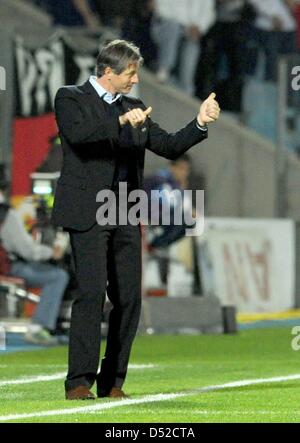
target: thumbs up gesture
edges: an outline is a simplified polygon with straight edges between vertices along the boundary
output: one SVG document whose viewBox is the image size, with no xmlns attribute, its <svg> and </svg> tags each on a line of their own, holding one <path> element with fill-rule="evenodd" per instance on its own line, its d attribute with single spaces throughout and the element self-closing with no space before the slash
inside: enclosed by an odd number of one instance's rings
<svg viewBox="0 0 300 443">
<path fill-rule="evenodd" d="M 215 93 L 211 93 L 207 99 L 201 104 L 198 116 L 197 115 L 198 122 L 200 126 L 204 126 L 205 124 L 213 122 L 217 120 L 219 116 L 220 112 L 220 108 L 218 103 L 215 99 L 216 95 Z"/>
</svg>

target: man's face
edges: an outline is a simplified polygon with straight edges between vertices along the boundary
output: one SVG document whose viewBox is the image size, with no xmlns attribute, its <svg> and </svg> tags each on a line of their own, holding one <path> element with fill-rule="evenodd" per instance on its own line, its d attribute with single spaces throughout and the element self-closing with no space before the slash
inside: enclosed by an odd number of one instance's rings
<svg viewBox="0 0 300 443">
<path fill-rule="evenodd" d="M 130 64 L 121 74 L 117 74 L 111 71 L 109 75 L 110 77 L 109 81 L 115 93 L 128 94 L 131 90 L 133 86 L 139 82 L 138 73 L 139 66 L 136 62 L 135 64 Z"/>
</svg>

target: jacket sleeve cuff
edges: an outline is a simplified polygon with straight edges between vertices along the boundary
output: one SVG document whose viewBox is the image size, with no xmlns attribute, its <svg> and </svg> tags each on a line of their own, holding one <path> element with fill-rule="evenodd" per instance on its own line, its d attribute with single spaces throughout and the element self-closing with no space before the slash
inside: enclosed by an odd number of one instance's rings
<svg viewBox="0 0 300 443">
<path fill-rule="evenodd" d="M 198 122 L 198 120 L 196 120 L 196 127 L 200 130 L 205 132 L 208 131 L 207 125 L 201 126 L 200 125 Z"/>
</svg>

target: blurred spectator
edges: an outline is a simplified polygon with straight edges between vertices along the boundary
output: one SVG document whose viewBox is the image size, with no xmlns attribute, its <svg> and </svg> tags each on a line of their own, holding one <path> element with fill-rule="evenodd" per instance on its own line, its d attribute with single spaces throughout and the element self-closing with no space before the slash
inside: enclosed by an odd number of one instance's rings
<svg viewBox="0 0 300 443">
<path fill-rule="evenodd" d="M 203 43 L 202 52 L 199 58 L 195 79 L 196 85 L 196 94 L 199 98 L 204 99 L 205 95 L 212 91 L 216 91 L 222 109 L 237 113 L 241 111 L 243 81 L 245 72 L 245 61 L 248 57 L 248 44 L 251 28 L 251 24 L 255 17 L 255 10 L 244 0 L 217 0 L 217 20 L 215 24 L 204 39 Z"/>
<path fill-rule="evenodd" d="M 46 10 L 53 18 L 53 25 L 58 26 L 85 26 L 92 30 L 97 29 L 100 23 L 99 19 L 95 13 L 95 7 L 94 0 L 36 0 L 35 3 L 39 6 Z"/>
<path fill-rule="evenodd" d="M 249 39 L 251 41 L 253 50 L 248 56 L 247 73 L 243 95 L 243 119 L 246 124 L 264 137 L 276 143 L 278 139 L 278 88 L 277 75 L 279 56 L 286 55 L 294 52 L 296 48 L 296 22 L 293 11 L 294 0 L 266 0 L 263 2 L 255 0 L 248 0 L 249 4 L 255 9 L 256 16 Z M 285 144 L 290 149 L 294 149 L 295 141 L 297 135 L 288 130 L 285 137 Z M 294 124 L 295 115 L 294 110 L 290 107 L 287 114 L 288 122 Z M 289 101 L 293 94 L 293 90 L 289 88 Z"/>
<path fill-rule="evenodd" d="M 159 214 L 155 214 L 155 218 L 160 221 L 160 227 L 154 226 L 150 228 L 149 233 L 151 238 L 148 244 L 148 251 L 152 254 L 156 255 L 159 265 L 161 280 L 163 284 L 167 284 L 167 279 L 169 267 L 168 247 L 172 244 L 185 236 L 185 231 L 188 227 L 184 222 L 184 217 L 182 224 L 178 225 L 174 223 L 174 216 L 178 207 L 182 212 L 187 211 L 196 216 L 192 206 L 192 201 L 188 200 L 186 195 L 183 195 L 183 191 L 188 188 L 189 178 L 191 170 L 191 161 L 188 155 L 185 154 L 170 162 L 169 167 L 161 169 L 153 175 L 145 178 L 144 188 L 148 196 L 149 210 L 159 206 L 153 203 L 153 198 L 151 191 L 156 190 L 161 192 L 159 210 Z M 163 205 L 166 205 L 165 208 L 170 208 L 170 224 L 166 225 L 162 225 L 162 219 Z M 171 198 L 171 193 L 175 190 L 180 190 L 180 197 Z M 162 253 L 164 249 L 165 253 Z"/>
<path fill-rule="evenodd" d="M 294 52 L 296 48 L 296 33 L 297 25 L 296 20 L 293 14 L 293 8 L 296 4 L 296 0 L 263 0 L 249 0 L 250 4 L 254 6 L 257 16 L 255 22 L 255 33 L 258 49 L 263 51 L 265 58 L 264 81 L 276 81 L 277 77 L 277 62 L 280 54 L 286 54 Z M 257 63 L 252 63 L 254 72 Z"/>
<path fill-rule="evenodd" d="M 151 27 L 155 6 L 155 0 L 132 0 L 132 4 L 124 23 L 122 30 L 122 38 L 134 42 L 140 49 L 143 56 L 145 65 L 152 70 L 155 70 L 157 55 L 157 49 L 156 45 L 152 39 L 151 32 Z"/>
<path fill-rule="evenodd" d="M 50 263 L 42 263 L 51 259 L 58 260 L 62 258 L 62 250 L 57 244 L 52 247 L 35 242 L 26 230 L 23 223 L 16 210 L 6 205 L 6 214 L 0 230 L 0 237 L 2 245 L 9 255 L 11 262 L 9 276 L 18 277 L 23 279 L 28 287 L 37 287 L 41 288 L 40 301 L 37 306 L 36 311 L 25 335 L 25 340 L 31 343 L 45 345 L 52 345 L 57 343 L 57 339 L 50 332 L 55 331 L 62 301 L 64 293 L 69 281 L 69 277 L 67 272 Z M 2 182 L 0 185 L 0 199 L 1 205 L 5 205 L 7 184 Z"/>
<path fill-rule="evenodd" d="M 196 64 L 198 59 L 200 48 L 199 42 L 206 33 L 215 20 L 215 0 L 187 0 L 183 2 L 182 0 L 156 0 L 156 13 L 153 21 L 152 30 L 153 39 L 157 45 L 158 49 L 158 68 L 157 77 L 160 82 L 164 82 L 168 80 L 175 66 L 179 58 L 179 85 L 190 95 L 194 95 L 194 79 Z"/>
<path fill-rule="evenodd" d="M 100 17 L 102 22 L 105 26 L 109 26 L 114 27 L 120 30 L 124 23 L 124 19 L 128 16 L 128 12 L 132 10 L 132 6 L 135 0 L 123 0 L 120 7 L 120 0 L 94 0 L 95 9 Z"/>
</svg>

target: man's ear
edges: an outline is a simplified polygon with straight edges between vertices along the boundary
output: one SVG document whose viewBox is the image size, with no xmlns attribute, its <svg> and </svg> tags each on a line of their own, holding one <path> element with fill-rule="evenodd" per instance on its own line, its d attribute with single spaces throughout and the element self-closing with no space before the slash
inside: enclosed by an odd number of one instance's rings
<svg viewBox="0 0 300 443">
<path fill-rule="evenodd" d="M 106 67 L 104 71 L 104 74 L 108 76 L 109 78 L 113 73 L 113 71 L 111 67 Z"/>
</svg>

